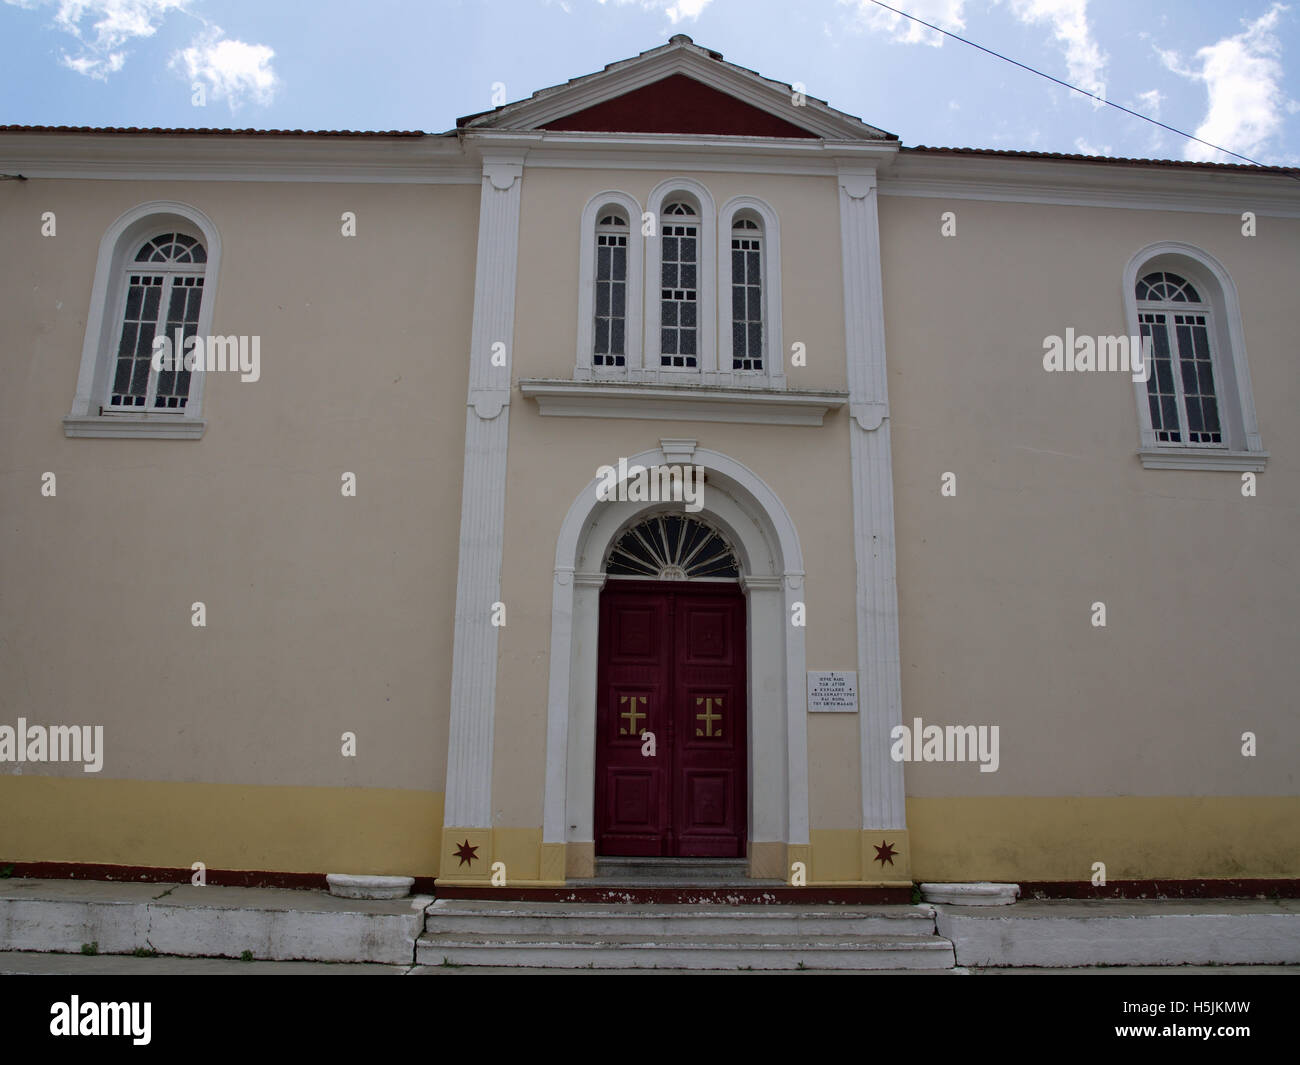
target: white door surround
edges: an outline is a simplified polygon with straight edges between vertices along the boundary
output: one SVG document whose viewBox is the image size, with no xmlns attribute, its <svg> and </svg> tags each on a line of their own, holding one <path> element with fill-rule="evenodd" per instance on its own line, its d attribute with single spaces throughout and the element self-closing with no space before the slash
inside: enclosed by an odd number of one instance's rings
<svg viewBox="0 0 1300 1065">
<path fill-rule="evenodd" d="M 785 862 L 785 846 L 808 844 L 808 795 L 804 628 L 789 624 L 791 604 L 804 599 L 802 554 L 791 516 L 772 490 L 748 468 L 728 456 L 681 441 L 664 441 L 665 445 L 628 458 L 628 467 L 689 463 L 705 467 L 708 478 L 700 516 L 723 532 L 736 552 L 747 603 L 749 740 L 748 815 L 752 872 L 760 860 L 766 876 Z M 581 856 L 594 856 L 595 712 L 600 590 L 605 582 L 604 561 L 611 542 L 631 523 L 657 512 L 682 509 L 682 505 L 597 501 L 598 478 L 594 478 L 572 503 L 558 536 L 553 589 L 543 846 L 565 845 L 573 850 L 567 863 L 576 875 L 591 875 Z"/>
</svg>

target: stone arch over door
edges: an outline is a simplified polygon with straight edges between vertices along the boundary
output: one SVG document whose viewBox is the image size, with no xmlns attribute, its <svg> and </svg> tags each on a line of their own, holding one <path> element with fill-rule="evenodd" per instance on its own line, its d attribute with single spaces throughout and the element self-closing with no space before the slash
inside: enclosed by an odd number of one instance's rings
<svg viewBox="0 0 1300 1065">
<path fill-rule="evenodd" d="M 748 814 L 751 875 L 785 877 L 790 847 L 805 849 L 808 843 L 808 799 L 804 629 L 789 624 L 790 607 L 804 598 L 802 556 L 794 524 L 780 499 L 754 472 L 725 454 L 668 440 L 664 446 L 628 458 L 627 466 L 702 465 L 707 477 L 700 516 L 724 533 L 737 555 L 747 604 L 749 741 Z M 612 540 L 639 517 L 684 507 L 679 504 L 598 501 L 598 478 L 593 478 L 570 506 L 558 537 L 553 587 L 543 848 L 546 879 L 594 873 L 595 714 L 600 592 L 606 580 L 604 565 Z"/>
</svg>

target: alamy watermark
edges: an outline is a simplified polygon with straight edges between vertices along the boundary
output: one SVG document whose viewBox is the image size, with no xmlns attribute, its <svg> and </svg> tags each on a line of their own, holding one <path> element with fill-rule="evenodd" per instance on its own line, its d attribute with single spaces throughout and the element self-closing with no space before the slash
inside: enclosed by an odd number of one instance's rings
<svg viewBox="0 0 1300 1065">
<path fill-rule="evenodd" d="M 1135 336 L 1106 336 L 1076 335 L 1073 328 L 1067 328 L 1064 337 L 1051 335 L 1044 338 L 1043 369 L 1050 372 L 1073 372 L 1114 371 L 1131 373 L 1133 382 L 1144 382 L 1149 379 L 1151 370 L 1151 338 Z"/>
<path fill-rule="evenodd" d="M 48 726 L 28 725 L 26 718 L 18 717 L 16 727 L 0 724 L 0 762 L 30 763 L 43 762 L 84 762 L 83 771 L 89 773 L 99 773 L 103 765 L 103 725 L 52 725 Z"/>
<path fill-rule="evenodd" d="M 51 1036 L 130 1036 L 134 1045 L 148 1045 L 151 1040 L 151 1002 L 82 1002 L 78 995 L 72 995 L 69 1000 L 52 1003 L 49 1029 Z"/>
<path fill-rule="evenodd" d="M 999 765 L 999 726 L 972 725 L 924 726 L 921 718 L 914 718 L 912 726 L 900 725 L 892 727 L 890 735 L 894 742 L 890 752 L 893 761 L 980 762 L 980 772 L 996 772 Z"/>
<path fill-rule="evenodd" d="M 616 501 L 647 502 L 685 502 L 685 511 L 693 513 L 703 510 L 704 467 L 696 465 L 667 465 L 648 468 L 640 465 L 629 466 L 626 457 L 620 457 L 617 466 L 602 465 L 597 470 L 597 500 L 601 502 Z"/>
<path fill-rule="evenodd" d="M 260 335 L 248 336 L 184 336 L 182 330 L 177 329 L 174 341 L 165 335 L 153 338 L 151 366 L 157 372 L 171 371 L 240 372 L 242 382 L 256 382 L 260 377 Z"/>
</svg>

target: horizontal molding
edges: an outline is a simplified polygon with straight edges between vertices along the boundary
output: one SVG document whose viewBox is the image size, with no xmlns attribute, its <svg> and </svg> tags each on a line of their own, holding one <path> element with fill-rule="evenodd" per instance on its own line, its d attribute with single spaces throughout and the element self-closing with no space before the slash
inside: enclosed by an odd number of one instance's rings
<svg viewBox="0 0 1300 1065">
<path fill-rule="evenodd" d="M 1300 182 L 1282 175 L 1233 172 L 1208 172 L 1165 167 L 1120 166 L 1103 162 L 992 159 L 957 156 L 942 158 L 901 154 L 879 176 L 880 195 L 1152 210 L 1188 211 L 1236 215 L 1248 210 L 1271 217 L 1300 217 Z"/>
<path fill-rule="evenodd" d="M 33 178 L 93 178 L 105 180 L 163 180 L 359 182 L 480 184 L 482 176 L 480 161 L 467 155 L 457 141 L 439 137 L 341 140 L 337 138 L 215 136 L 24 133 L 0 133 L 0 170 Z"/>
<path fill-rule="evenodd" d="M 617 382 L 579 382 L 556 379 L 524 379 L 519 382 L 522 394 L 537 401 L 541 415 L 552 416 L 693 420 L 780 425 L 820 426 L 828 412 L 847 404 L 847 391 L 801 391 L 751 388 L 734 389 L 699 386 L 652 385 Z"/>
<path fill-rule="evenodd" d="M 204 433 L 207 422 L 202 419 L 117 416 L 69 416 L 63 418 L 65 436 L 72 438 L 132 438 L 155 439 L 200 439 Z"/>
<path fill-rule="evenodd" d="M 1269 456 L 1269 452 L 1255 452 L 1162 448 L 1142 448 L 1137 452 L 1144 468 L 1219 471 L 1263 471 Z"/>
</svg>

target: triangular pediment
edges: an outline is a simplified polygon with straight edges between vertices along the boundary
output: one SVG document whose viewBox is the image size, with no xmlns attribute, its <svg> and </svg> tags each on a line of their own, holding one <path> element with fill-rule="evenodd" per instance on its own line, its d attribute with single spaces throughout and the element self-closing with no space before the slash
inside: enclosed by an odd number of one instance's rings
<svg viewBox="0 0 1300 1065">
<path fill-rule="evenodd" d="M 540 128 L 554 130 L 600 132 L 660 133 L 773 137 L 817 138 L 816 134 L 781 117 L 688 76 L 678 73 L 583 109 L 542 124 Z"/>
<path fill-rule="evenodd" d="M 721 54 L 695 45 L 686 35 L 676 35 L 665 45 L 606 67 L 602 70 L 535 93 L 532 97 L 459 120 L 458 127 L 467 130 L 556 131 L 604 134 L 655 134 L 897 142 L 897 138 L 792 87 L 723 60 Z"/>
</svg>

